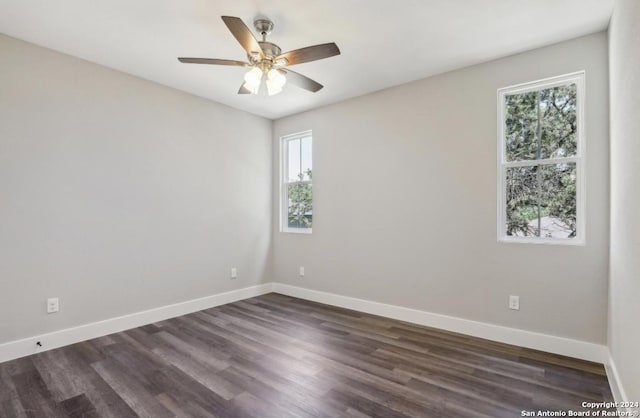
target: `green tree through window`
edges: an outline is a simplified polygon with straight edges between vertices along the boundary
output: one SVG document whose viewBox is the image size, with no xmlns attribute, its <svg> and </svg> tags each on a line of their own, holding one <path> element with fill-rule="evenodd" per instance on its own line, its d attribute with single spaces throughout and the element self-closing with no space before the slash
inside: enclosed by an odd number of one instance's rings
<svg viewBox="0 0 640 418">
<path fill-rule="evenodd" d="M 579 129 L 578 120 L 578 87 L 575 80 L 569 80 L 565 84 L 534 88 L 521 92 L 504 94 L 503 155 L 502 159 L 504 194 L 504 235 L 515 237 L 574 238 L 578 235 L 577 208 L 578 173 L 580 161 L 578 150 Z"/>
<path fill-rule="evenodd" d="M 283 197 L 281 211 L 281 224 L 283 232 L 297 232 L 308 233 L 312 232 L 313 216 L 313 191 L 312 178 L 313 152 L 311 131 L 301 133 L 288 136 L 282 138 L 282 146 L 283 152 L 282 157 L 282 185 Z"/>
<path fill-rule="evenodd" d="M 305 173 L 300 173 L 298 176 L 300 182 L 287 185 L 289 189 L 288 194 L 289 199 L 288 214 L 288 226 L 291 228 L 312 228 L 312 196 L 312 184 L 302 182 L 305 178 L 305 174 L 310 181 L 312 178 L 312 170 L 308 169 Z"/>
</svg>

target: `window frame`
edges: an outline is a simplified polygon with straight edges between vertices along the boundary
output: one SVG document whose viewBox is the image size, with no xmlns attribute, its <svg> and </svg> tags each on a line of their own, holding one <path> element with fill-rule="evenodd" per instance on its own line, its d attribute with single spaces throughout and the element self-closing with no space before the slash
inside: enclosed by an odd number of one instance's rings
<svg viewBox="0 0 640 418">
<path fill-rule="evenodd" d="M 280 137 L 280 208 L 279 212 L 280 224 L 280 232 L 286 233 L 305 234 L 312 234 L 313 226 L 309 228 L 294 228 L 288 227 L 288 185 L 293 184 L 311 184 L 313 188 L 313 176 L 310 180 L 296 181 L 288 181 L 287 177 L 288 173 L 289 157 L 287 151 L 287 143 L 290 141 L 300 139 L 307 137 L 311 137 L 311 159 L 313 167 L 313 145 L 314 141 L 313 137 L 312 130 L 307 130 Z"/>
<path fill-rule="evenodd" d="M 571 73 L 501 88 L 497 90 L 498 124 L 498 154 L 497 158 L 498 188 L 498 205 L 497 230 L 498 242 L 562 245 L 573 245 L 582 246 L 586 244 L 586 189 L 585 184 L 586 180 L 585 171 L 586 152 L 585 109 L 585 82 L 586 74 L 584 70 Z M 577 233 L 575 238 L 558 238 L 536 237 L 531 236 L 521 237 L 507 236 L 506 231 L 506 173 L 508 167 L 541 166 L 555 163 L 576 163 L 576 229 Z M 506 161 L 505 119 L 506 113 L 506 97 L 510 95 L 566 85 L 576 84 L 576 114 L 577 134 L 576 155 L 572 157 L 556 158 L 549 158 L 537 160 Z"/>
</svg>

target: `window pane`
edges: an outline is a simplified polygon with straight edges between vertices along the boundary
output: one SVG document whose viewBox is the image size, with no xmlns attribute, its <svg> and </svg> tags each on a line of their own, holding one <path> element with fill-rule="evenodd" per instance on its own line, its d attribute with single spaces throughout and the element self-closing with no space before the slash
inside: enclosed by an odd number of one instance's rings
<svg viewBox="0 0 640 418">
<path fill-rule="evenodd" d="M 311 180 L 312 176 L 312 137 L 305 137 L 301 139 L 301 167 L 303 176 L 303 180 L 307 181 Z"/>
<path fill-rule="evenodd" d="M 544 165 L 539 167 L 540 173 L 540 203 L 543 215 L 540 220 L 540 236 L 550 238 L 576 238 L 576 163 L 567 163 L 565 164 Z"/>
<path fill-rule="evenodd" d="M 575 83 L 570 85 L 554 87 L 541 90 L 505 96 L 506 112 L 505 127 L 506 155 L 508 161 L 571 157 L 577 155 L 577 88 Z"/>
<path fill-rule="evenodd" d="M 529 167 L 512 167 L 506 169 L 506 234 L 509 236 L 539 236 L 538 222 L 540 209 L 538 203 L 538 198 L 537 194 L 538 186 L 538 166 L 531 166 Z"/>
<path fill-rule="evenodd" d="M 503 234 L 513 237 L 536 237 L 558 242 L 582 242 L 583 232 L 577 230 L 577 215 L 581 210 L 577 204 L 577 174 L 582 162 L 578 151 L 582 137 L 579 127 L 578 94 L 584 80 L 584 75 L 580 73 L 550 79 L 548 83 L 539 81 L 499 90 L 503 101 L 501 146 L 504 151 L 501 180 L 503 197 L 501 211 Z"/>
<path fill-rule="evenodd" d="M 505 131 L 506 155 L 507 161 L 530 160 L 536 158 L 538 145 L 536 135 L 538 117 L 537 112 L 538 93 L 534 91 L 519 94 L 507 95 L 505 99 L 506 104 L 505 123 Z"/>
<path fill-rule="evenodd" d="M 301 180 L 300 163 L 300 139 L 296 139 L 294 140 L 290 140 L 286 142 L 287 146 L 287 151 L 288 169 L 286 178 L 288 182 Z"/>
<path fill-rule="evenodd" d="M 312 185 L 307 183 L 294 183 L 287 185 L 287 204 L 288 208 L 287 219 L 287 226 L 290 228 L 312 228 Z"/>
<path fill-rule="evenodd" d="M 506 230 L 508 236 L 538 236 L 546 238 L 576 238 L 576 163 L 571 163 L 556 164 L 527 167 L 513 167 L 507 169 L 506 212 L 507 217 Z"/>
<path fill-rule="evenodd" d="M 571 85 L 555 87 L 541 90 L 540 95 L 541 125 L 541 149 L 540 158 L 559 158 L 575 156 L 577 153 L 577 114 L 576 110 L 577 96 L 577 92 L 576 83 Z"/>
</svg>

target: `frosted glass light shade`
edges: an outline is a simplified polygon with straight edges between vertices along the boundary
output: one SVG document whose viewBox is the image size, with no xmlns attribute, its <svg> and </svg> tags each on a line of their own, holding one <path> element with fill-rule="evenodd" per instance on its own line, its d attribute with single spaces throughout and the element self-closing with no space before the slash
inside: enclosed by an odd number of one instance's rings
<svg viewBox="0 0 640 418">
<path fill-rule="evenodd" d="M 266 82 L 268 95 L 271 96 L 280 93 L 282 89 L 286 82 L 286 77 L 282 73 L 275 69 L 271 69 L 268 73 Z"/>
<path fill-rule="evenodd" d="M 264 79 L 267 95 L 271 96 L 280 93 L 283 87 L 286 83 L 286 78 L 283 73 L 275 69 L 272 69 L 267 72 L 263 72 L 263 70 L 257 67 L 254 67 L 245 74 L 244 77 L 245 82 L 242 86 L 254 94 L 259 94 Z"/>
<path fill-rule="evenodd" d="M 268 80 L 272 81 L 276 87 L 282 87 L 285 85 L 286 81 L 286 77 L 279 71 L 275 69 L 271 69 L 268 73 Z"/>
<path fill-rule="evenodd" d="M 254 67 L 249 71 L 245 74 L 244 78 L 245 82 L 244 87 L 249 90 L 254 94 L 258 93 L 263 76 L 262 70 L 256 67 Z"/>
</svg>

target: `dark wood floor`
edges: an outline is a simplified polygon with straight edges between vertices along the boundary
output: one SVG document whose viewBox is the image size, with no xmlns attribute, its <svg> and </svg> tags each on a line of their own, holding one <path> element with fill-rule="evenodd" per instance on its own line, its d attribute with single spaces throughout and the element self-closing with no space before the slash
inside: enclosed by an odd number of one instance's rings
<svg viewBox="0 0 640 418">
<path fill-rule="evenodd" d="M 191 417 L 407 417 L 520 417 L 523 410 L 581 410 L 582 401 L 611 401 L 612 397 L 601 365 L 464 336 L 275 294 L 263 296 L 219 307 L 0 364 L 0 417 Z"/>
</svg>

